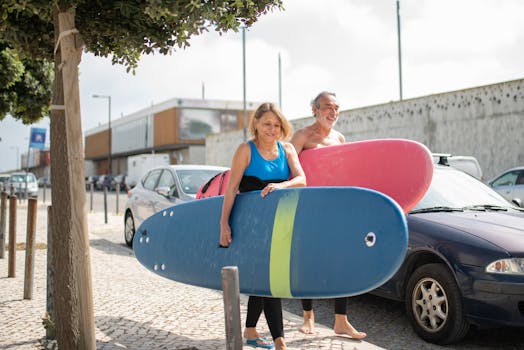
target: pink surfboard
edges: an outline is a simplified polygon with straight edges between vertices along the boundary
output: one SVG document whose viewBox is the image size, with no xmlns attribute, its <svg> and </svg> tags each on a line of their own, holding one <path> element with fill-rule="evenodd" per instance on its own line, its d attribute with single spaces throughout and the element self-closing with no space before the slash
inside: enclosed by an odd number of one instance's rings
<svg viewBox="0 0 524 350">
<path fill-rule="evenodd" d="M 430 152 L 427 147 L 418 142 L 405 139 L 378 139 L 372 140 L 360 141 L 302 151 L 299 156 L 300 161 L 306 175 L 308 186 L 351 186 L 367 188 L 379 191 L 395 200 L 402 208 L 405 213 L 409 212 L 425 194 L 431 182 L 433 171 L 433 160 Z M 228 174 L 218 175 L 208 183 L 201 187 L 197 194 L 197 198 L 202 198 L 224 194 L 229 176 Z"/>
<path fill-rule="evenodd" d="M 300 161 L 306 175 L 308 186 L 353 186 L 373 189 L 387 195 L 393 199 L 401 206 L 405 213 L 409 212 L 422 198 L 430 185 L 433 173 L 433 159 L 427 147 L 418 142 L 405 139 L 377 139 L 373 140 L 360 141 L 302 151 L 299 156 Z"/>
<path fill-rule="evenodd" d="M 224 195 L 229 180 L 230 174 L 230 170 L 226 170 L 216 175 L 212 178 L 205 184 L 199 188 L 196 195 L 196 199 L 211 197 L 220 195 Z"/>
</svg>

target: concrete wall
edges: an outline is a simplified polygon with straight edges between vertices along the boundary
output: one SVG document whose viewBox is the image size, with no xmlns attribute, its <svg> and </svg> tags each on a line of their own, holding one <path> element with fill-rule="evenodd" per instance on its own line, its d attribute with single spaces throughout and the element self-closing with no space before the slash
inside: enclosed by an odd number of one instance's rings
<svg viewBox="0 0 524 350">
<path fill-rule="evenodd" d="M 489 180 L 500 172 L 508 168 L 524 164 L 524 79 L 497 84 L 410 99 L 399 102 L 395 102 L 351 110 L 342 111 L 335 128 L 344 134 L 348 141 L 382 138 L 406 138 L 424 143 L 433 153 L 449 153 L 457 155 L 471 155 L 477 158 L 482 168 L 485 180 Z M 206 163 L 229 166 L 236 147 L 243 141 L 243 131 L 211 135 L 206 138 Z M 313 117 L 292 120 L 294 129 L 298 129 L 313 122 Z"/>
</svg>

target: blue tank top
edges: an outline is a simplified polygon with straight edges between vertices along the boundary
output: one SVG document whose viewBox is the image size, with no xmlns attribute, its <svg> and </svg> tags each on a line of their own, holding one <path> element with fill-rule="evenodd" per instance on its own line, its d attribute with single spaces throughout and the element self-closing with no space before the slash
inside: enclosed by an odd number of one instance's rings
<svg viewBox="0 0 524 350">
<path fill-rule="evenodd" d="M 273 160 L 265 160 L 260 154 L 253 141 L 249 141 L 251 152 L 251 157 L 250 162 L 244 173 L 244 176 L 255 176 L 262 180 L 280 180 L 284 181 L 289 179 L 290 171 L 285 151 L 283 145 L 279 141 L 277 142 L 278 148 L 278 156 Z"/>
</svg>

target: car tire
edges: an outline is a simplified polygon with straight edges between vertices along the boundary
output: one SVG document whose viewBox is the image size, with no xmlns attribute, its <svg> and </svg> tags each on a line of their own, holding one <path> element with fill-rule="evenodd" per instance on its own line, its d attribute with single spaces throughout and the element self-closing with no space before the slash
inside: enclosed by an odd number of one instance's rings
<svg viewBox="0 0 524 350">
<path fill-rule="evenodd" d="M 127 211 L 125 217 L 125 222 L 124 235 L 126 244 L 130 247 L 132 247 L 134 235 L 135 233 L 135 228 L 133 216 L 131 212 Z"/>
<path fill-rule="evenodd" d="M 461 340 L 467 333 L 470 326 L 464 315 L 461 293 L 453 276 L 445 264 L 434 263 L 424 265 L 416 269 L 408 281 L 405 296 L 405 307 L 407 316 L 415 332 L 423 339 L 429 342 L 439 344 L 449 344 Z"/>
</svg>

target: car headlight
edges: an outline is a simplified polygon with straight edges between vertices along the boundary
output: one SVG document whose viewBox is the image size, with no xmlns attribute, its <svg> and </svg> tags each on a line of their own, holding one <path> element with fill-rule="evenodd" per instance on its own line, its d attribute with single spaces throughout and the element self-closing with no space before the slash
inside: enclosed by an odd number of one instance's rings
<svg viewBox="0 0 524 350">
<path fill-rule="evenodd" d="M 495 261 L 489 264 L 486 268 L 486 272 L 489 273 L 512 274 L 524 275 L 524 258 L 514 258 L 510 259 L 503 259 Z"/>
</svg>

